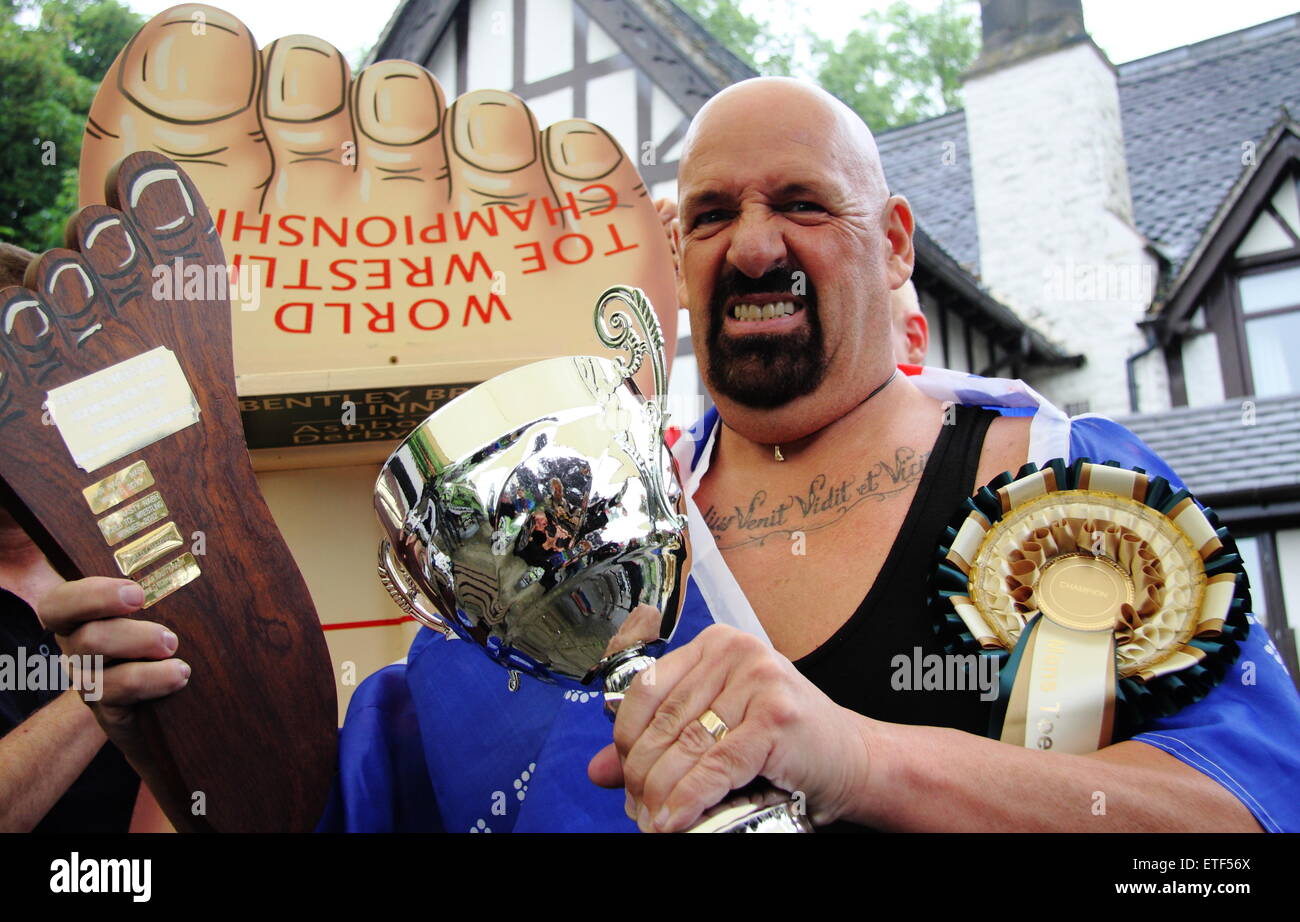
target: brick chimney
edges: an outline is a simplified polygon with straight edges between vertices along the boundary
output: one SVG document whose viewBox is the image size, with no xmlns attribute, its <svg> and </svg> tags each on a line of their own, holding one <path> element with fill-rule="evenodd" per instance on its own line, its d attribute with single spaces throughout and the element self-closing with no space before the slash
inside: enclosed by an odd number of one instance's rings
<svg viewBox="0 0 1300 922">
<path fill-rule="evenodd" d="M 979 238 L 982 281 L 1003 301 L 1057 340 L 1066 351 L 1087 355 L 1084 367 L 1035 376 L 1034 384 L 1056 403 L 1111 416 L 1129 411 L 1125 358 L 1143 349 L 1146 339 L 1137 325 L 1149 304 L 1156 284 L 1156 262 L 1134 224 L 1124 149 L 1116 69 L 1085 31 L 1080 0 L 981 0 L 983 45 L 981 55 L 965 77 L 964 94 Z M 1138 366 L 1144 412 L 1168 405 L 1161 353 L 1155 351 Z"/>
</svg>

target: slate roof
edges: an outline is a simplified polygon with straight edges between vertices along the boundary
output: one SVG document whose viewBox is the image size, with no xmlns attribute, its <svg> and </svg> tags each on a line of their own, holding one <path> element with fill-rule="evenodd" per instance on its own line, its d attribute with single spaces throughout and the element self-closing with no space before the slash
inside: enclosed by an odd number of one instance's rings
<svg viewBox="0 0 1300 922">
<path fill-rule="evenodd" d="M 1209 504 L 1232 505 L 1256 504 L 1300 497 L 1300 410 L 1296 406 L 1293 394 L 1270 398 L 1254 398 L 1254 425 L 1247 425 L 1242 399 L 1206 407 L 1180 408 L 1162 413 L 1116 419 L 1145 441 L 1177 472 L 1197 498 Z"/>
<path fill-rule="evenodd" d="M 1121 108 L 1131 190 L 1138 227 L 1171 261 L 1174 274 L 1192 251 L 1222 201 L 1243 170 L 1243 142 L 1260 143 L 1277 120 L 1281 103 L 1300 113 L 1300 13 L 1119 66 Z"/>
<path fill-rule="evenodd" d="M 877 142 L 890 191 L 904 195 L 909 200 L 918 221 L 950 256 L 967 271 L 979 277 L 979 250 L 965 113 L 958 111 L 879 134 Z"/>
<path fill-rule="evenodd" d="M 1118 74 L 1122 122 L 1136 226 L 1170 261 L 1170 275 L 1176 275 L 1242 170 L 1243 141 L 1261 142 L 1277 119 L 1281 103 L 1300 115 L 1300 14 L 1296 14 L 1119 65 Z M 919 217 L 941 245 L 962 265 L 978 276 L 979 254 L 964 112 L 959 111 L 880 134 L 877 139 L 891 189 L 908 197 Z M 946 141 L 955 144 L 956 162 L 946 167 L 939 158 Z"/>
</svg>

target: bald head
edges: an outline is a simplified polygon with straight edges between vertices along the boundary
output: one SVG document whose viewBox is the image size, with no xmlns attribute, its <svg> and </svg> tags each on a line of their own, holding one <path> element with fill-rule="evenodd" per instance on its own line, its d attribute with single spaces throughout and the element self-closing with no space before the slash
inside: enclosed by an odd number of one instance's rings
<svg viewBox="0 0 1300 922">
<path fill-rule="evenodd" d="M 789 77 L 757 77 L 731 85 L 708 100 L 695 116 L 686 135 L 678 174 L 683 180 L 689 177 L 693 152 L 719 137 L 735 137 L 738 131 L 770 135 L 777 133 L 825 154 L 834 160 L 838 169 L 870 192 L 871 201 L 883 203 L 889 194 L 875 141 L 868 127 L 854 111 L 834 96 L 818 86 Z M 757 148 L 754 155 L 761 155 L 762 148 Z"/>
<path fill-rule="evenodd" d="M 894 353 L 898 363 L 923 364 L 928 350 L 928 323 L 922 311 L 913 282 L 909 279 L 904 285 L 891 293 L 893 327 Z"/>
<path fill-rule="evenodd" d="M 688 133 L 679 167 L 679 302 L 690 311 L 697 357 L 706 382 L 727 425 L 758 441 L 787 441 L 819 428 L 861 403 L 866 393 L 890 375 L 896 362 L 891 335 L 890 293 L 909 277 L 913 258 L 911 212 L 905 200 L 888 192 L 875 143 L 865 124 L 851 110 L 820 88 L 788 78 L 758 78 L 729 87 L 700 108 Z"/>
</svg>

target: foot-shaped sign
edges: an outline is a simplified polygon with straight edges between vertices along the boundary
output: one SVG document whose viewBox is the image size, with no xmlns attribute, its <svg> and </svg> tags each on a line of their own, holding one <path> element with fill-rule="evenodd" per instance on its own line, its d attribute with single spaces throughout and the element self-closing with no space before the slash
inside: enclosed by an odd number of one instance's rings
<svg viewBox="0 0 1300 922">
<path fill-rule="evenodd" d="M 87 125 L 81 164 L 81 202 L 95 202 L 114 163 L 131 150 L 159 151 L 183 166 L 207 200 L 236 275 L 232 290 L 236 369 L 246 415 L 298 406 L 307 427 L 294 422 L 266 436 L 251 419 L 249 444 L 311 444 L 328 431 L 334 440 L 392 439 L 406 434 L 360 412 L 351 426 L 339 428 L 337 406 L 302 404 L 307 394 L 384 388 L 412 402 L 411 426 L 433 409 L 429 401 L 523 363 L 557 355 L 602 353 L 591 327 L 591 310 L 601 292 L 614 283 L 645 289 L 672 344 L 677 324 L 672 262 L 662 226 L 633 164 L 609 134 L 586 120 L 565 120 L 540 131 L 523 101 L 506 92 L 481 89 L 448 103 L 438 82 L 424 68 L 406 61 L 379 61 L 351 79 L 348 65 L 332 45 L 304 34 L 281 38 L 260 51 L 245 25 L 221 10 L 195 4 L 174 7 L 151 20 L 120 54 L 100 87 Z M 153 283 L 183 287 L 185 266 Z M 298 396 L 298 403 L 255 399 L 272 394 Z"/>
</svg>

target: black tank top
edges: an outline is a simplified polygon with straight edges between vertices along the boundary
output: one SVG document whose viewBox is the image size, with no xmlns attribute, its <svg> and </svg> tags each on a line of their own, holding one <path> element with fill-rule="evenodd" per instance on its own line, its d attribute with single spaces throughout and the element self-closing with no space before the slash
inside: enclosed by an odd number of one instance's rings
<svg viewBox="0 0 1300 922">
<path fill-rule="evenodd" d="M 925 659 L 945 653 L 936 640 L 927 601 L 927 584 L 941 536 L 962 500 L 972 495 L 985 434 L 997 412 L 974 407 L 956 406 L 955 425 L 943 425 L 897 537 L 873 586 L 849 620 L 817 649 L 793 663 L 799 671 L 838 704 L 872 718 L 896 723 L 954 728 L 985 736 L 992 702 L 983 700 L 974 675 L 962 679 L 965 690 L 934 690 L 935 664 L 942 662 L 945 676 L 952 674 L 943 660 Z M 925 669 L 930 668 L 930 682 L 925 681 Z"/>
</svg>

